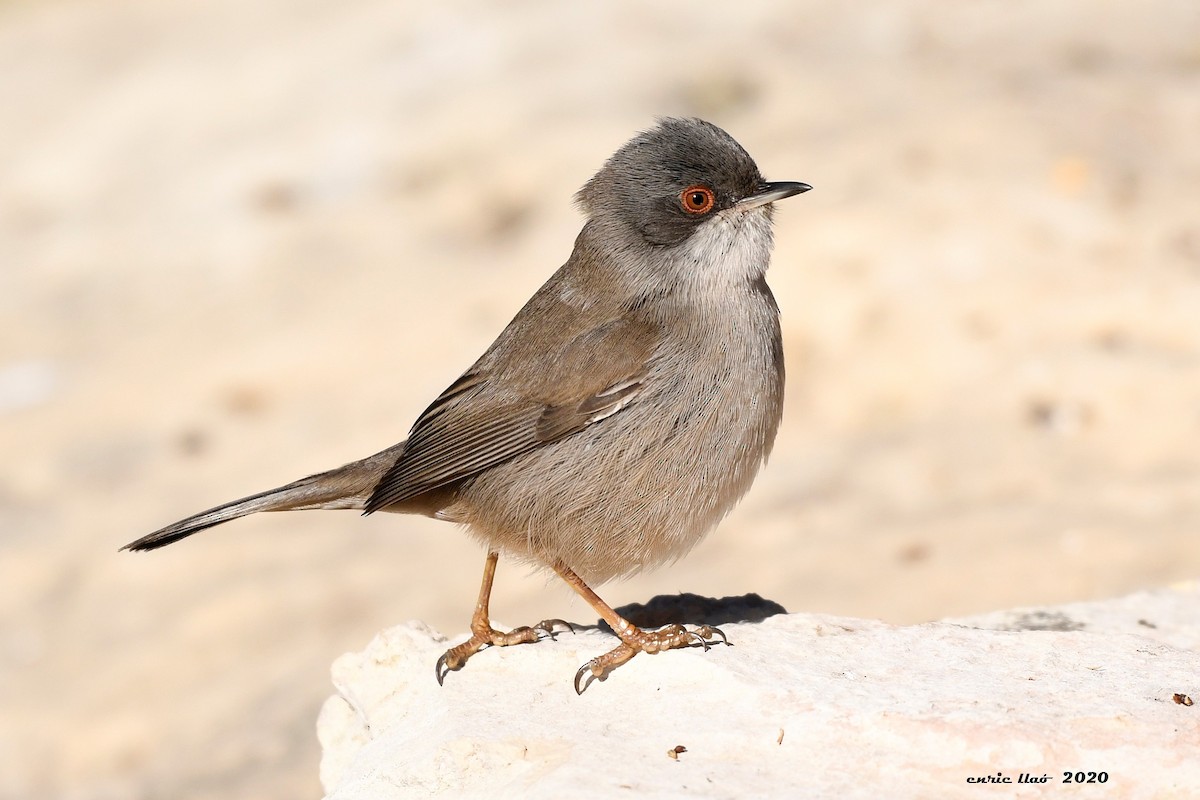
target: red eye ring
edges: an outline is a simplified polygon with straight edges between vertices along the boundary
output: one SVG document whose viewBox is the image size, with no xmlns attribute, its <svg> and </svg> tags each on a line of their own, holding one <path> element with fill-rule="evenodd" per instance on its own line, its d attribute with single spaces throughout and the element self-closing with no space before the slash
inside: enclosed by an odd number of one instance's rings
<svg viewBox="0 0 1200 800">
<path fill-rule="evenodd" d="M 712 210 L 716 202 L 715 194 L 711 188 L 703 185 L 693 185 L 683 190 L 679 197 L 681 205 L 686 212 L 697 216 L 706 214 Z"/>
</svg>

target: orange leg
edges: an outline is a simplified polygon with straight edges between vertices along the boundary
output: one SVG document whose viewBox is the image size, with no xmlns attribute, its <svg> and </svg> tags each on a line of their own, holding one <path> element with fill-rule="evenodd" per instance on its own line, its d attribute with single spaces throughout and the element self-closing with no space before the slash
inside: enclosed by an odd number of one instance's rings
<svg viewBox="0 0 1200 800">
<path fill-rule="evenodd" d="M 559 619 L 545 620 L 533 626 L 523 626 L 506 633 L 495 629 L 491 626 L 489 614 L 489 603 L 498 557 L 498 552 L 490 551 L 487 556 L 480 592 L 470 626 L 473 635 L 465 642 L 450 649 L 440 657 L 434 670 L 440 686 L 449 672 L 461 669 L 470 657 L 490 646 L 504 646 L 536 642 L 547 636 L 553 637 L 556 625 L 573 631 L 569 623 Z"/>
<path fill-rule="evenodd" d="M 654 631 L 643 630 L 621 616 L 592 590 L 583 580 L 564 564 L 560 562 L 554 566 L 555 571 L 584 598 L 621 639 L 622 644 L 608 653 L 592 659 L 583 665 L 576 674 L 574 684 L 577 694 L 581 694 L 588 684 L 581 683 L 590 672 L 591 678 L 603 680 L 609 671 L 627 662 L 639 652 L 654 653 L 687 646 L 700 645 L 706 649 L 718 636 L 723 643 L 728 644 L 726 637 L 719 629 L 706 625 L 690 630 L 679 624 L 671 624 Z"/>
</svg>

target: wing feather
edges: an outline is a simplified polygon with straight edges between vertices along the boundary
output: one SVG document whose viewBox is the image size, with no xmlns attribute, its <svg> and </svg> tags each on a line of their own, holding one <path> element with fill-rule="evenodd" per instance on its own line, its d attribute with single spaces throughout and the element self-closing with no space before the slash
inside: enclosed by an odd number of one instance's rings
<svg viewBox="0 0 1200 800">
<path fill-rule="evenodd" d="M 546 348 L 536 356 L 536 364 L 522 363 L 510 371 L 484 358 L 443 392 L 415 423 L 401 455 L 375 487 L 364 509 L 368 513 L 458 484 L 494 466 L 578 432 L 609 417 L 634 402 L 642 390 L 658 340 L 657 326 L 645 322 L 619 318 L 587 329 L 567 339 L 559 348 Z"/>
</svg>

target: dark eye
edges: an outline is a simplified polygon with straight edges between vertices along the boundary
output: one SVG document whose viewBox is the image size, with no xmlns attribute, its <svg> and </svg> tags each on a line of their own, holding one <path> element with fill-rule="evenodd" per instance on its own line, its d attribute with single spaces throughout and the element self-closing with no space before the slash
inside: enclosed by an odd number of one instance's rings
<svg viewBox="0 0 1200 800">
<path fill-rule="evenodd" d="M 685 211 L 695 215 L 703 215 L 712 210 L 715 204 L 715 194 L 709 187 L 701 185 L 695 185 L 683 190 L 680 195 L 680 201 Z"/>
</svg>

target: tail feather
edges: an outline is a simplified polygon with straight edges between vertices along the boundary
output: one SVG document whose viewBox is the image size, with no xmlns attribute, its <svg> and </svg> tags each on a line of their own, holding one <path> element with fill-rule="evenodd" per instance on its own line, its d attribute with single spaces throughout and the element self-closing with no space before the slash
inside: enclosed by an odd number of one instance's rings
<svg viewBox="0 0 1200 800">
<path fill-rule="evenodd" d="M 306 477 L 283 486 L 223 504 L 178 521 L 123 546 L 121 550 L 142 551 L 160 548 L 198 532 L 241 517 L 258 512 L 321 509 L 364 509 L 374 487 L 399 456 L 403 448 L 403 442 L 370 457 L 326 472 Z"/>
</svg>

